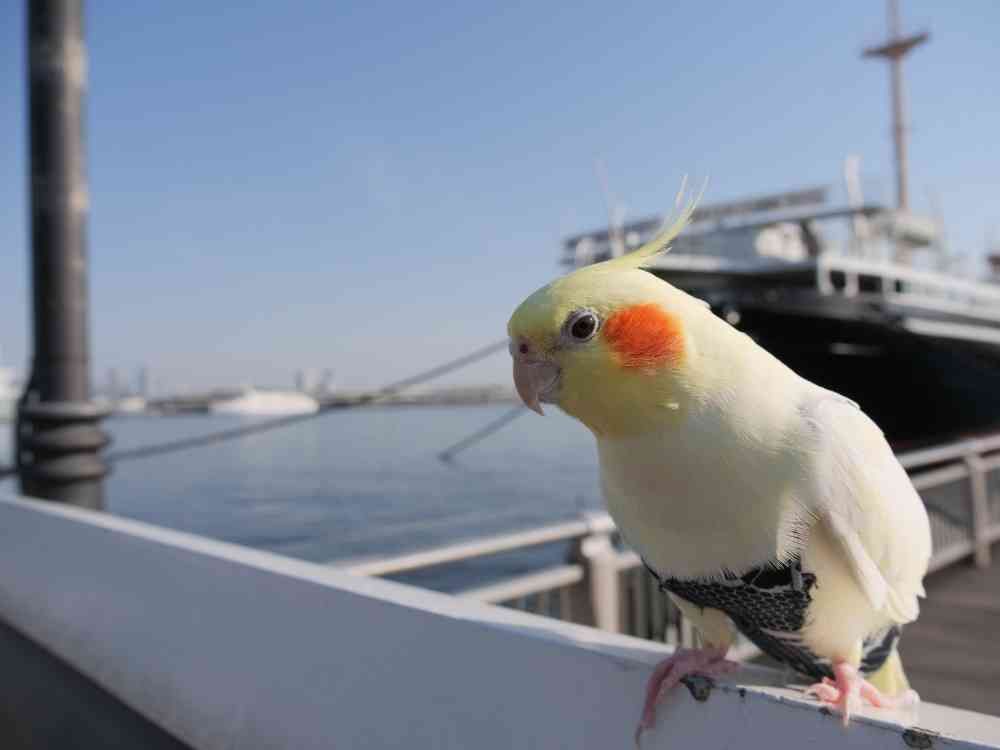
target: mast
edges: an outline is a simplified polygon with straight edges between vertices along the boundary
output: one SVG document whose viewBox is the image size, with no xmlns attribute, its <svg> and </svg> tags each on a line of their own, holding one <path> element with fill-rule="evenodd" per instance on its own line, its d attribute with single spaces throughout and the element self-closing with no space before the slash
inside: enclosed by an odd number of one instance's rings
<svg viewBox="0 0 1000 750">
<path fill-rule="evenodd" d="M 921 32 L 906 36 L 901 34 L 898 0 L 887 0 L 889 39 L 881 45 L 864 49 L 863 57 L 883 58 L 889 62 L 890 71 L 891 96 L 893 115 L 893 135 L 897 192 L 897 208 L 902 211 L 909 211 L 908 179 L 906 106 L 902 70 L 902 59 L 915 47 L 929 40 L 929 32 Z"/>
</svg>

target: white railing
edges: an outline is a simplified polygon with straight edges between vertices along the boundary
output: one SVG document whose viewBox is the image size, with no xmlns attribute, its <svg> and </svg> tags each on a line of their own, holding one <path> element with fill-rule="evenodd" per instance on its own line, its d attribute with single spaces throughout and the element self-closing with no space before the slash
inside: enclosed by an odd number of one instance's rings
<svg viewBox="0 0 1000 750">
<path fill-rule="evenodd" d="M 636 554 L 615 544 L 615 525 L 606 513 L 585 516 L 579 520 L 388 558 L 329 563 L 340 570 L 361 575 L 392 575 L 555 543 L 570 545 L 565 563 L 460 592 L 460 596 L 530 612 L 677 645 L 690 645 L 695 641 L 691 626 L 660 591 Z M 899 458 L 925 502 L 931 522 L 933 549 L 931 572 L 970 558 L 979 566 L 989 565 L 991 544 L 1000 540 L 1000 434 L 901 454 Z M 751 643 L 741 640 L 734 650 L 735 658 L 750 658 L 758 653 Z"/>
<path fill-rule="evenodd" d="M 955 312 L 972 312 L 978 316 L 991 312 L 996 316 L 1000 314 L 1000 286 L 959 279 L 951 275 L 922 270 L 889 262 L 868 260 L 825 253 L 816 259 L 817 288 L 824 294 L 840 293 L 850 297 L 859 294 L 863 281 L 870 281 L 869 287 L 877 290 L 873 292 L 899 304 L 913 304 Z"/>
<path fill-rule="evenodd" d="M 193 750 L 363 748 L 452 749 L 563 748 L 630 748 L 645 684 L 654 664 L 670 650 L 663 645 L 401 585 L 93 512 L 37 501 L 0 496 L 0 620 L 155 725 Z M 806 745 L 824 750 L 899 747 L 981 750 L 1000 747 L 1000 719 L 923 703 L 919 715 L 862 708 L 846 734 L 839 720 L 773 671 L 748 667 L 723 682 L 693 681 L 661 702 L 656 728 L 643 736 L 642 748 L 737 747 L 750 750 Z M 40 725 L 13 713 L 0 723 L 0 748 L 38 747 L 23 738 L 41 735 L 59 721 L 63 746 L 105 747 L 85 739 L 103 719 L 80 701 L 72 681 L 43 686 L 27 699 L 45 704 Z M 0 696 L 24 695 L 19 674 L 0 669 Z"/>
</svg>

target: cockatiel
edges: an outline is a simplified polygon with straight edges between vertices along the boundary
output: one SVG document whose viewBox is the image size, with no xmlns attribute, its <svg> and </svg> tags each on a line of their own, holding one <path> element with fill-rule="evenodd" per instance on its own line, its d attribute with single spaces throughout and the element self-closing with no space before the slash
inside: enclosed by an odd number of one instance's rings
<svg viewBox="0 0 1000 750">
<path fill-rule="evenodd" d="M 654 722 L 656 698 L 692 672 L 718 676 L 736 667 L 724 658 L 736 627 L 765 652 L 816 682 L 809 691 L 847 717 L 864 700 L 879 707 L 915 703 L 895 647 L 902 625 L 915 619 L 932 546 L 925 507 L 877 426 L 851 401 L 802 378 L 746 336 L 712 313 L 706 304 L 645 271 L 642 266 L 668 247 L 690 218 L 692 203 L 677 222 L 635 252 L 577 270 L 532 293 L 515 311 L 508 325 L 515 386 L 525 405 L 542 414 L 541 403 L 554 403 L 589 428 L 596 439 L 604 499 L 622 535 L 701 634 L 703 648 L 679 651 L 658 666 L 649 681 L 638 734 Z"/>
</svg>

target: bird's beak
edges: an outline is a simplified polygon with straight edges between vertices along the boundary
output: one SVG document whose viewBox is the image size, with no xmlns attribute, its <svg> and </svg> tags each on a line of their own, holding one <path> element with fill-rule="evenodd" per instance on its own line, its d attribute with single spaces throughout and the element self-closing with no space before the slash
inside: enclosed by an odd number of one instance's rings
<svg viewBox="0 0 1000 750">
<path fill-rule="evenodd" d="M 512 340 L 510 348 L 513 359 L 513 377 L 516 390 L 525 405 L 540 415 L 544 415 L 540 402 L 553 396 L 559 377 L 560 371 L 558 365 L 547 357 L 539 355 L 530 345 L 522 340 Z"/>
</svg>

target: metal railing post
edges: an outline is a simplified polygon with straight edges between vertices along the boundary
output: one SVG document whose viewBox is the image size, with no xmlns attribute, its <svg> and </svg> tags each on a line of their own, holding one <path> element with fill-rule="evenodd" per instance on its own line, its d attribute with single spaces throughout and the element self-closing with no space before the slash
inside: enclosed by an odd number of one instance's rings
<svg viewBox="0 0 1000 750">
<path fill-rule="evenodd" d="M 595 626 L 603 630 L 613 632 L 621 632 L 620 604 L 621 600 L 618 554 L 612 542 L 610 533 L 596 529 L 580 540 L 577 554 L 585 569 L 584 582 L 590 596 L 590 607 L 592 611 Z"/>
<path fill-rule="evenodd" d="M 817 287 L 821 294 L 826 295 L 833 294 L 834 290 L 830 274 L 830 264 L 827 258 L 822 254 L 817 258 L 816 267 L 816 271 Z"/>
<path fill-rule="evenodd" d="M 969 475 L 969 497 L 971 508 L 970 518 L 971 522 L 970 530 L 973 542 L 974 562 L 977 567 L 984 568 L 989 566 L 991 561 L 991 552 L 988 533 L 989 517 L 988 497 L 985 470 L 985 464 L 978 452 L 969 452 L 963 459 L 968 469 Z"/>
</svg>

